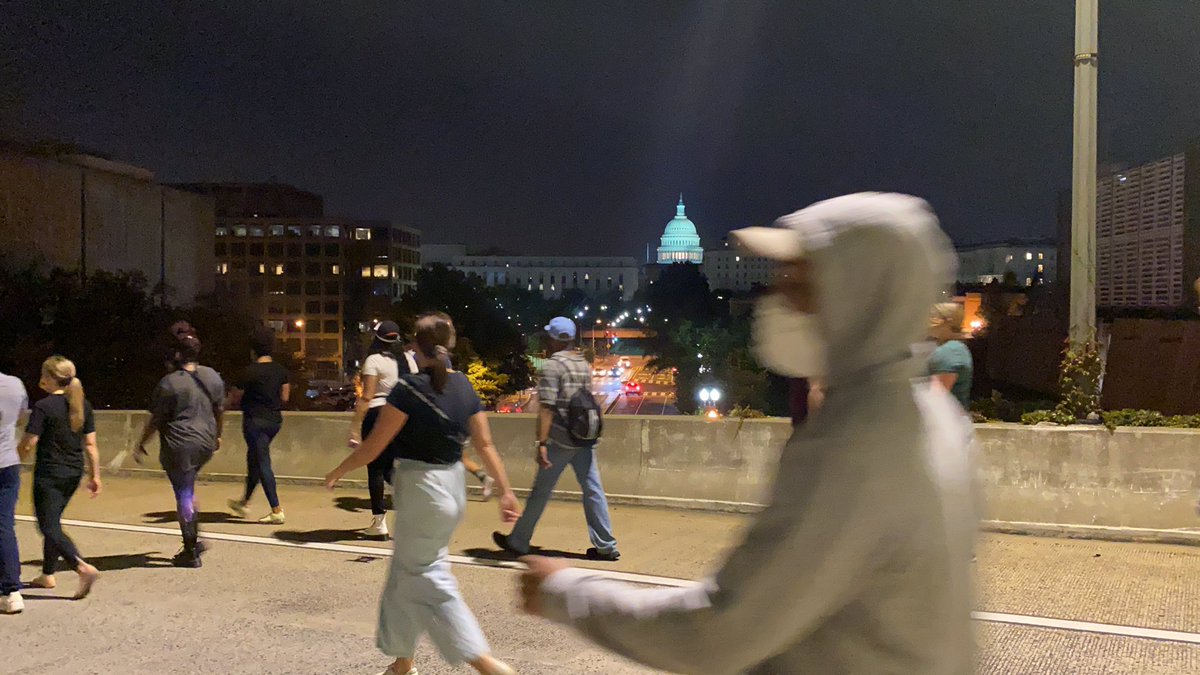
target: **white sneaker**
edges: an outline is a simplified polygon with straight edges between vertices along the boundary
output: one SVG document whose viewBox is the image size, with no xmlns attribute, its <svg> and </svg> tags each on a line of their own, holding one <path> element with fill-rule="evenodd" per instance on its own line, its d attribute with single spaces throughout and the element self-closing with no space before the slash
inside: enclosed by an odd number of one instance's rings
<svg viewBox="0 0 1200 675">
<path fill-rule="evenodd" d="M 368 536 L 379 536 L 386 537 L 388 534 L 388 529 L 386 523 L 386 515 L 377 515 L 373 517 L 371 525 L 363 533 Z"/>
<path fill-rule="evenodd" d="M 495 484 L 496 483 L 495 479 L 490 476 L 485 476 L 482 483 L 482 501 L 488 501 L 493 496 Z"/>
<path fill-rule="evenodd" d="M 261 524 L 276 525 L 282 525 L 286 523 L 286 517 L 283 511 L 277 512 L 279 513 L 273 512 L 269 513 L 265 516 L 256 521 Z"/>
<path fill-rule="evenodd" d="M 24 604 L 23 599 L 20 593 L 15 591 L 7 595 L 0 597 L 0 614 L 18 614 L 24 611 Z"/>
<path fill-rule="evenodd" d="M 248 514 L 246 506 L 246 502 L 236 499 L 229 499 L 227 502 L 229 508 L 234 515 L 244 519 Z"/>
</svg>

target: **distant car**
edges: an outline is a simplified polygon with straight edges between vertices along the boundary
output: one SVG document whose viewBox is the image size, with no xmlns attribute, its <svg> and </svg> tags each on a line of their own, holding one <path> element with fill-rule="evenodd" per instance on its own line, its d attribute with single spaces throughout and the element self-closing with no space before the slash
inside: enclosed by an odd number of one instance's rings
<svg viewBox="0 0 1200 675">
<path fill-rule="evenodd" d="M 632 365 L 631 361 L 629 357 L 621 357 L 618 362 L 621 367 L 627 369 L 631 367 Z"/>
<path fill-rule="evenodd" d="M 601 367 L 598 367 L 593 370 L 593 377 L 606 377 L 610 375 L 609 369 Z"/>
<path fill-rule="evenodd" d="M 635 382 L 631 381 L 624 384 L 624 393 L 628 396 L 632 396 L 634 395 L 639 396 L 643 394 L 642 385 Z"/>
<path fill-rule="evenodd" d="M 615 366 L 611 369 L 610 376 L 613 377 L 620 377 L 623 371 L 623 369 L 619 366 Z"/>
</svg>

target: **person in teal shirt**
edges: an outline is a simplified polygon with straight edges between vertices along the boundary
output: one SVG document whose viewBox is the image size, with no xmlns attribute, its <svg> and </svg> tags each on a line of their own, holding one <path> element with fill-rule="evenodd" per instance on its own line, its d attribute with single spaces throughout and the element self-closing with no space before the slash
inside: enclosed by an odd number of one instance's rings
<svg viewBox="0 0 1200 675">
<path fill-rule="evenodd" d="M 951 393 L 962 406 L 965 411 L 969 409 L 973 377 L 973 361 L 969 348 L 961 341 L 957 339 L 960 335 L 964 318 L 964 311 L 962 305 L 951 302 L 935 304 L 932 312 L 928 336 L 938 344 L 930 357 L 928 363 L 928 372 L 933 381 Z"/>
</svg>

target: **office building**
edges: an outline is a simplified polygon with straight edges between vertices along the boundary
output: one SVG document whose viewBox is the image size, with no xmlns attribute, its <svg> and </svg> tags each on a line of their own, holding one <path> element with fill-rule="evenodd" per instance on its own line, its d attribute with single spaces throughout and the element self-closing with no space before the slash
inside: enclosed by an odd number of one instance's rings
<svg viewBox="0 0 1200 675">
<path fill-rule="evenodd" d="M 1013 240 L 960 246 L 956 247 L 959 263 L 956 280 L 961 284 L 988 284 L 994 282 L 1005 283 L 1006 279 L 1015 285 L 1030 287 L 1053 283 L 1056 278 L 1058 252 L 1057 243 L 1049 239 Z"/>
<path fill-rule="evenodd" d="M 162 300 L 175 305 L 188 305 L 212 291 L 214 208 L 212 199 L 158 183 L 152 171 L 66 148 L 37 148 L 10 142 L 0 143 L 0 239 L 4 241 L 3 258 L 10 266 L 73 269 L 84 275 L 97 271 L 140 273 Z"/>
<path fill-rule="evenodd" d="M 746 292 L 771 285 L 774 267 L 768 259 L 756 256 L 746 255 L 730 245 L 725 239 L 722 248 L 705 251 L 702 267 L 702 271 L 713 291 Z"/>
<path fill-rule="evenodd" d="M 303 356 L 312 379 L 340 381 L 361 355 L 357 346 L 360 333 L 413 285 L 420 264 L 419 231 L 382 221 L 364 221 L 324 216 L 321 197 L 285 184 L 190 184 L 186 187 L 212 196 L 217 206 L 215 222 L 216 289 L 217 295 L 263 321 L 278 332 L 282 343 L 293 353 Z"/>
<path fill-rule="evenodd" d="M 1183 153 L 1099 177 L 1097 184 L 1097 303 L 1101 308 L 1173 308 L 1196 305 L 1197 299 L 1191 285 L 1200 275 L 1200 144 Z"/>
<path fill-rule="evenodd" d="M 441 264 L 479 278 L 489 287 L 514 286 L 541 293 L 544 297 L 555 298 L 572 289 L 577 289 L 591 296 L 599 296 L 614 292 L 619 293 L 623 299 L 630 299 L 639 289 L 639 268 L 634 257 L 565 256 L 470 255 L 464 245 L 435 245 L 422 247 L 422 258 L 428 264 Z"/>
</svg>

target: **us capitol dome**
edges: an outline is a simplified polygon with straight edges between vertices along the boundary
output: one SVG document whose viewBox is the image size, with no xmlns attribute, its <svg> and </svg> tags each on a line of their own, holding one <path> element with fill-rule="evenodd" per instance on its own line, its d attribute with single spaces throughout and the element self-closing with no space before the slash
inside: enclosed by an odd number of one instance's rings
<svg viewBox="0 0 1200 675">
<path fill-rule="evenodd" d="M 703 250 L 695 224 L 686 217 L 683 196 L 680 194 L 675 217 L 668 222 L 660 241 L 660 245 L 657 250 L 657 260 L 658 264 L 690 263 L 701 264 L 703 260 Z"/>
</svg>

